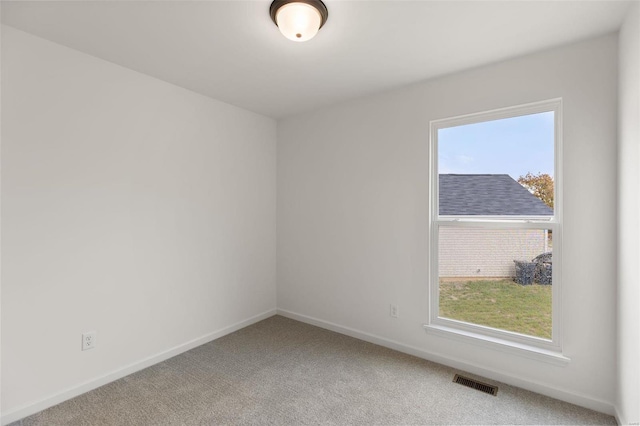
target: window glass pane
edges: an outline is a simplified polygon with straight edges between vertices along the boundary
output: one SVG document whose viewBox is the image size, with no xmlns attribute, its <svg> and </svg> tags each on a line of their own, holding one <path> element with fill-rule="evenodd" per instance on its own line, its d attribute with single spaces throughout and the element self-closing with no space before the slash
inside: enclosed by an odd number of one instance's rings
<svg viewBox="0 0 640 426">
<path fill-rule="evenodd" d="M 553 242 L 551 230 L 541 229 L 495 229 L 439 226 L 439 313 L 441 317 L 547 339 L 551 339 L 552 321 L 552 294 Z"/>
<path fill-rule="evenodd" d="M 440 129 L 438 135 L 439 215 L 526 216 L 553 216 L 554 140 L 554 111 Z"/>
</svg>

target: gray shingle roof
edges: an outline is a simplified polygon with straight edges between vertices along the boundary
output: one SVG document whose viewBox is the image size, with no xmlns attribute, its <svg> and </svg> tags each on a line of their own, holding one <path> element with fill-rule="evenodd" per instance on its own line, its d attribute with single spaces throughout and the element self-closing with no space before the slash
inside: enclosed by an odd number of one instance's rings
<svg viewBox="0 0 640 426">
<path fill-rule="evenodd" d="M 548 216 L 553 215 L 553 211 L 540 200 L 507 174 L 439 174 L 439 210 L 441 215 L 509 215 Z"/>
</svg>

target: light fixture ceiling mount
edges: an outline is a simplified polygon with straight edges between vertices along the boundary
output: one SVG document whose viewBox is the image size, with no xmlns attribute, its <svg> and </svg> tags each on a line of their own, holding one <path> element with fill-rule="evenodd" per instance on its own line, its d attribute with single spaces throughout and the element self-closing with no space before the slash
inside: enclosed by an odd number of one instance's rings
<svg viewBox="0 0 640 426">
<path fill-rule="evenodd" d="M 284 36 L 291 40 L 300 42 L 309 40 L 315 36 L 318 31 L 325 23 L 328 17 L 328 11 L 324 3 L 320 0 L 275 0 L 271 3 L 270 10 L 270 15 L 273 21 Z"/>
</svg>

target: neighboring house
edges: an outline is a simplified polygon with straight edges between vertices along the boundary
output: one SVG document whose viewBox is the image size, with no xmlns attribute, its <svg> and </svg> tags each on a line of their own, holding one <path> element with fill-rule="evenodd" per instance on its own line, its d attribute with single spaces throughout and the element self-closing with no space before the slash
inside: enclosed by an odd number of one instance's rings
<svg viewBox="0 0 640 426">
<path fill-rule="evenodd" d="M 440 277 L 510 277 L 515 275 L 515 268 L 513 260 L 530 260 L 542 253 L 549 250 L 546 230 L 511 230 L 503 229 L 495 230 L 440 227 L 439 256 Z M 441 215 L 462 216 L 551 216 L 554 211 L 507 174 L 440 174 L 439 179 L 439 211 Z"/>
</svg>

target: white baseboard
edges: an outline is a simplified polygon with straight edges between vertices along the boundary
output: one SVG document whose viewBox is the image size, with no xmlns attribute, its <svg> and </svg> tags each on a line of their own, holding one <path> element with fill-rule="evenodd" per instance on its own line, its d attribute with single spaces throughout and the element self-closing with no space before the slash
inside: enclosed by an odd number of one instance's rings
<svg viewBox="0 0 640 426">
<path fill-rule="evenodd" d="M 30 403 L 2 414 L 0 424 L 5 425 L 33 414 L 143 369 L 260 321 L 276 314 L 346 335 L 457 369 L 495 380 L 600 412 L 615 416 L 619 424 L 626 424 L 617 409 L 609 403 L 571 392 L 539 383 L 525 380 L 467 362 L 418 348 L 323 320 L 280 309 L 273 309 L 177 346 L 76 386 L 67 389 L 41 400 Z"/>
<path fill-rule="evenodd" d="M 415 347 L 337 324 L 278 308 L 277 314 L 292 319 L 319 327 L 408 354 L 457 369 L 481 376 L 567 402 L 616 417 L 616 411 L 610 403 L 572 392 L 533 381 L 526 380 L 461 360 Z"/>
<path fill-rule="evenodd" d="M 614 416 L 618 425 L 629 425 L 629 424 L 624 417 L 620 412 L 618 408 L 618 406 L 614 406 Z"/>
<path fill-rule="evenodd" d="M 104 375 L 67 389 L 38 401 L 27 404 L 2 414 L 0 424 L 6 425 L 87 392 L 175 356 L 194 348 L 214 340 L 277 314 L 275 308 L 229 326 L 179 345 L 165 351 L 128 365 Z"/>
</svg>

